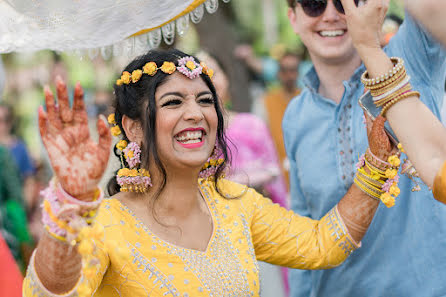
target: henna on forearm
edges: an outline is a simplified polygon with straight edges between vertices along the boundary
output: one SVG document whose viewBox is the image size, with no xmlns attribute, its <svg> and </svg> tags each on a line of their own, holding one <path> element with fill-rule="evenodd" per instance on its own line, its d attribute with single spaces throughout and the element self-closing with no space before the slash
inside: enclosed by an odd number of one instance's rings
<svg viewBox="0 0 446 297">
<path fill-rule="evenodd" d="M 350 234 L 356 242 L 360 242 L 366 233 L 370 224 L 371 223 L 379 203 L 379 201 L 372 198 L 366 194 L 354 184 L 353 184 L 345 195 L 338 204 L 338 210 Z"/>
<path fill-rule="evenodd" d="M 79 279 L 81 274 L 82 261 L 81 257 L 76 248 L 67 243 L 63 242 L 52 237 L 49 234 L 45 232 L 37 247 L 34 260 L 35 270 L 39 279 L 46 289 L 55 294 L 62 294 L 68 292 L 75 286 Z"/>
</svg>

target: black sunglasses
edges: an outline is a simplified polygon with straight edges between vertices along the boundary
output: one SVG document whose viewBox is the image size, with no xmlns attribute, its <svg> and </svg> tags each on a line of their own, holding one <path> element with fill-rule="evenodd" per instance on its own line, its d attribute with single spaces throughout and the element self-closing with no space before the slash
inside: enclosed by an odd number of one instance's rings
<svg viewBox="0 0 446 297">
<path fill-rule="evenodd" d="M 299 3 L 302 7 L 302 8 L 305 13 L 306 14 L 311 17 L 317 17 L 323 14 L 326 9 L 328 1 L 326 0 L 297 0 L 296 3 Z M 346 14 L 345 13 L 344 9 L 340 0 L 332 0 L 335 7 L 338 12 L 342 14 Z M 354 0 L 354 1 L 357 7 L 360 0 Z"/>
</svg>

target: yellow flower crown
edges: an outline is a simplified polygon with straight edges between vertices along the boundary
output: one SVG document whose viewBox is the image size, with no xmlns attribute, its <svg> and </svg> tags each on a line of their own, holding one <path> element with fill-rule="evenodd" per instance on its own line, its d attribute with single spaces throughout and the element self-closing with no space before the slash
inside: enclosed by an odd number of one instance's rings
<svg viewBox="0 0 446 297">
<path fill-rule="evenodd" d="M 206 64 L 202 61 L 199 65 L 192 56 L 187 56 L 189 57 L 184 57 L 178 60 L 178 67 L 172 62 L 165 61 L 160 68 L 155 62 L 149 62 L 144 65 L 142 69 L 135 70 L 131 73 L 127 71 L 124 71 L 121 76 L 116 82 L 116 85 L 121 86 L 122 84 L 126 84 L 135 83 L 139 81 L 143 74 L 153 76 L 157 73 L 158 69 L 167 74 L 173 74 L 176 70 L 191 79 L 198 77 L 202 73 L 206 75 L 212 79 L 213 73 L 214 73 L 212 69 L 208 68 Z"/>
</svg>

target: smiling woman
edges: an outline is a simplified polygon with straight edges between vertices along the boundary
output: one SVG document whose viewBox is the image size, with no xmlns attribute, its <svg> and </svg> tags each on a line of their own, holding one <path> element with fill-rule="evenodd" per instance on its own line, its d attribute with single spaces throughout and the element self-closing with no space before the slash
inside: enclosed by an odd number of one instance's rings
<svg viewBox="0 0 446 297">
<path fill-rule="evenodd" d="M 115 113 L 108 117 L 113 135 L 120 137 L 114 150 L 122 165 L 108 187 L 111 198 L 105 200 L 97 184 L 106 167 L 111 136 L 103 119 L 98 121 L 99 143 L 94 143 L 88 133 L 87 118 L 81 85 L 75 87 L 73 109 L 69 108 L 66 85 L 59 79 L 57 83 L 58 108 L 49 89 L 45 90 L 47 111 L 39 109 L 39 125 L 41 135 L 56 176 L 43 193 L 45 197 L 43 215 L 45 232 L 30 262 L 24 284 L 24 296 L 259 296 L 259 274 L 257 260 L 299 269 L 327 269 L 339 265 L 357 248 L 371 221 L 379 202 L 353 186 L 342 200 L 319 221 L 297 215 L 273 203 L 248 187 L 225 180 L 223 174 L 229 155 L 223 129 L 224 119 L 212 80 L 212 70 L 195 58 L 176 50 L 164 51 L 151 51 L 130 63 L 115 84 Z M 370 135 L 381 135 L 375 144 L 390 145 L 382 126 L 375 125 Z"/>
</svg>

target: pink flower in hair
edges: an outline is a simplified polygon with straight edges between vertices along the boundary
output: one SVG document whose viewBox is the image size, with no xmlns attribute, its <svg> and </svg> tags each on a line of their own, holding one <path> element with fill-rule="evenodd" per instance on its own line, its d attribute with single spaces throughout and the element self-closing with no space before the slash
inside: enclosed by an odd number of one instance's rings
<svg viewBox="0 0 446 297">
<path fill-rule="evenodd" d="M 193 79 L 197 77 L 201 74 L 203 70 L 202 66 L 195 61 L 193 57 L 189 56 L 182 58 L 178 60 L 178 65 L 177 70 L 181 73 L 186 76 L 190 79 Z"/>
</svg>

